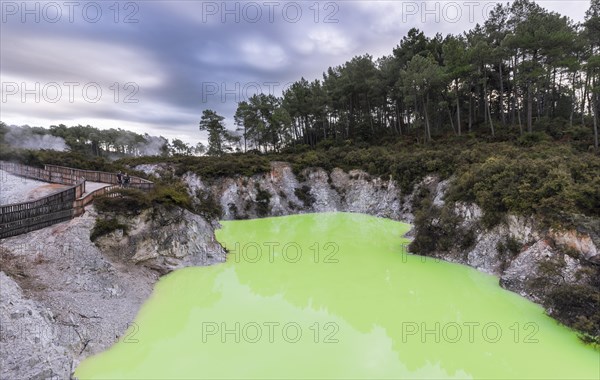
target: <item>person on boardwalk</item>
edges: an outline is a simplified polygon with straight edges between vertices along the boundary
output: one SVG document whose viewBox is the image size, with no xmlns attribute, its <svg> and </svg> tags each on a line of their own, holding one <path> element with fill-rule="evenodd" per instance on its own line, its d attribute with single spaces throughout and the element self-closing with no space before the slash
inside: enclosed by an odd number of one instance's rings
<svg viewBox="0 0 600 380">
<path fill-rule="evenodd" d="M 123 180 L 123 175 L 120 170 L 116 175 L 117 179 L 117 182 L 119 186 L 122 186 Z"/>
<path fill-rule="evenodd" d="M 129 175 L 126 173 L 125 172 L 124 181 L 124 185 L 125 187 L 129 187 L 130 179 Z"/>
</svg>

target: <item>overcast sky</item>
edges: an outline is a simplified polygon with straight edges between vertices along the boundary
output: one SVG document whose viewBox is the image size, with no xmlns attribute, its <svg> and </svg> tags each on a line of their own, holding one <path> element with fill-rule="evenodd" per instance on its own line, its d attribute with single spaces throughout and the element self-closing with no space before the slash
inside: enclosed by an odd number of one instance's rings
<svg viewBox="0 0 600 380">
<path fill-rule="evenodd" d="M 376 57 L 389 54 L 410 28 L 417 27 L 432 37 L 436 32 L 459 34 L 484 21 L 494 2 L 460 1 L 260 1 L 253 2 L 221 1 L 28 1 L 2 1 L 0 44 L 1 120 L 8 124 L 40 126 L 88 124 L 101 128 L 119 128 L 184 140 L 192 144 L 206 139 L 197 128 L 202 111 L 210 107 L 226 117 L 227 126 L 233 128 L 233 116 L 238 102 L 246 99 L 256 92 L 272 93 L 278 97 L 289 83 L 304 77 L 310 81 L 320 77 L 328 67 L 339 65 L 357 55 L 368 53 Z M 543 7 L 582 21 L 589 1 L 538 1 Z"/>
</svg>

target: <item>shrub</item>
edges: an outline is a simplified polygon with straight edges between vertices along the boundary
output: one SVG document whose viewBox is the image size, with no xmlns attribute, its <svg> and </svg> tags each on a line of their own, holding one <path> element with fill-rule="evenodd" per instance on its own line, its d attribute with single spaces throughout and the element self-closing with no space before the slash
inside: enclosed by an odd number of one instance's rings
<svg viewBox="0 0 600 380">
<path fill-rule="evenodd" d="M 528 132 L 525 133 L 517 139 L 517 143 L 522 146 L 529 147 L 544 142 L 552 140 L 545 132 Z"/>
<path fill-rule="evenodd" d="M 178 183 L 166 185 L 158 182 L 148 195 L 151 203 L 155 205 L 163 205 L 170 208 L 177 206 L 193 211 L 192 201 L 186 187 L 182 183 Z"/>
<path fill-rule="evenodd" d="M 256 205 L 257 215 L 261 217 L 267 216 L 270 211 L 269 203 L 270 205 L 271 194 L 267 191 L 260 188 L 258 184 L 256 184 L 257 191 L 256 200 Z"/>
<path fill-rule="evenodd" d="M 598 306 L 600 303 L 600 292 L 598 288 L 588 285 L 570 285 L 564 284 L 553 289 L 547 296 L 545 300 L 545 305 L 551 309 L 550 315 L 567 325 L 572 326 L 583 333 L 579 337 L 585 342 L 600 345 L 600 309 Z M 600 277 L 600 273 L 595 274 Z"/>
<path fill-rule="evenodd" d="M 98 197 L 94 199 L 95 208 L 100 212 L 112 212 L 120 214 L 133 215 L 138 215 L 142 211 L 150 207 L 151 205 L 147 194 L 142 191 L 135 189 L 116 189 L 111 192 L 110 195 L 119 194 L 116 197 L 107 195 Z"/>
<path fill-rule="evenodd" d="M 314 203 L 316 201 L 314 197 L 311 193 L 311 187 L 307 185 L 304 185 L 300 188 L 295 188 L 294 190 L 294 194 L 295 194 L 297 198 L 303 202 L 304 207 L 311 207 Z"/>
<path fill-rule="evenodd" d="M 441 208 L 432 205 L 432 195 L 427 191 L 420 191 L 422 198 L 417 203 L 419 208 L 414 210 L 415 216 L 414 224 L 415 226 L 415 236 L 409 247 L 412 252 L 423 255 L 428 255 L 440 252 L 454 252 L 467 249 L 475 243 L 475 231 L 460 226 L 460 217 L 456 215 L 451 207 L 447 205 Z"/>
<path fill-rule="evenodd" d="M 194 204 L 194 212 L 205 217 L 207 219 L 218 219 L 222 217 L 223 211 L 221 205 L 209 191 L 198 189 L 196 192 L 196 198 L 197 200 Z M 233 204 L 229 204 L 230 213 L 231 211 L 236 219 L 237 219 L 238 212 L 237 207 Z"/>
<path fill-rule="evenodd" d="M 94 226 L 90 234 L 90 240 L 94 241 L 100 237 L 120 229 L 126 234 L 128 230 L 128 226 L 119 222 L 117 218 L 102 219 L 104 218 L 98 218 L 96 221 Z"/>
</svg>

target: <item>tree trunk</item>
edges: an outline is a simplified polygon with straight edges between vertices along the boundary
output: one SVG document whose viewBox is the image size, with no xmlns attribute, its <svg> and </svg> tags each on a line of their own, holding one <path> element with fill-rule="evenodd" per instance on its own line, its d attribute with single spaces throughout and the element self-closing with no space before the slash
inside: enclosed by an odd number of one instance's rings
<svg viewBox="0 0 600 380">
<path fill-rule="evenodd" d="M 499 109 L 501 118 L 502 126 L 506 125 L 506 122 L 504 110 L 504 82 L 502 66 L 502 59 L 500 62 L 499 69 L 500 85 L 499 100 L 500 104 Z"/>
<path fill-rule="evenodd" d="M 247 151 L 247 129 L 245 121 L 244 124 L 244 136 L 243 134 L 244 142 L 244 153 L 248 152 Z"/>
<path fill-rule="evenodd" d="M 533 99 L 531 89 L 531 84 L 529 81 L 527 84 L 527 128 L 529 133 L 533 132 L 532 131 L 532 125 Z"/>
<path fill-rule="evenodd" d="M 369 116 L 369 120 L 371 131 L 373 135 L 375 134 L 373 122 L 372 117 L 372 113 L 371 109 L 370 100 L 367 95 L 367 104 Z"/>
<path fill-rule="evenodd" d="M 592 82 L 592 88 L 594 89 L 591 94 L 591 98 L 588 103 L 591 103 L 591 108 L 593 116 L 594 141 L 594 146 L 595 152 L 598 152 L 599 145 L 598 136 L 597 116 L 598 106 L 598 94 L 596 90 L 597 89 L 596 76 L 594 75 Z"/>
<path fill-rule="evenodd" d="M 593 117 L 594 139 L 594 147 L 596 152 L 598 152 L 599 148 L 599 142 L 597 120 L 598 104 L 598 98 L 596 94 L 594 94 L 592 102 L 593 103 L 592 108 L 593 106 Z"/>
<path fill-rule="evenodd" d="M 590 75 L 589 74 L 589 69 L 586 73 L 586 77 L 584 86 L 582 99 L 581 106 L 581 123 L 583 127 L 585 124 L 585 106 L 588 92 Z"/>
<path fill-rule="evenodd" d="M 517 109 L 518 92 L 517 75 L 517 69 L 518 55 L 519 54 L 515 53 L 512 70 L 512 84 L 511 84 L 513 92 L 512 96 L 512 100 L 511 105 L 512 103 L 511 118 L 511 124 L 514 125 L 516 119 L 516 114 L 521 111 Z M 519 113 L 517 117 L 519 117 L 519 126 L 522 135 L 522 127 L 520 121 L 520 113 Z"/>
<path fill-rule="evenodd" d="M 461 136 L 461 123 L 460 110 L 459 93 L 458 80 L 455 80 L 456 102 L 457 121 L 458 135 L 459 136 Z"/>
<path fill-rule="evenodd" d="M 429 119 L 428 114 L 429 97 L 427 94 L 427 98 L 424 104 L 425 128 L 426 126 L 426 141 L 429 142 L 431 141 L 431 136 Z"/>
<path fill-rule="evenodd" d="M 557 69 L 555 68 L 554 67 L 553 74 L 553 82 L 551 92 L 551 108 L 550 115 L 551 117 L 555 117 L 556 113 L 556 92 L 557 94 L 556 87 L 556 73 Z M 562 81 L 562 71 L 559 78 L 559 84 L 558 82 L 559 89 L 558 93 L 560 94 L 560 84 Z"/>
<path fill-rule="evenodd" d="M 451 126 L 452 129 L 455 135 L 457 135 L 457 133 L 456 129 L 454 125 L 453 117 L 451 112 L 451 108 L 450 105 L 447 109 Z"/>
<path fill-rule="evenodd" d="M 576 72 L 573 72 L 572 80 L 571 99 L 571 107 L 569 123 L 570 123 L 570 127 L 573 127 L 574 109 L 575 111 L 576 97 L 575 89 L 576 83 L 575 84 L 576 77 Z"/>
<path fill-rule="evenodd" d="M 395 116 L 396 120 L 396 124 L 397 130 L 399 135 L 402 136 L 402 126 L 400 118 L 400 113 L 398 108 L 396 107 L 395 111 L 396 115 Z"/>
<path fill-rule="evenodd" d="M 472 112 L 473 105 L 472 92 L 469 92 L 469 112 L 468 127 L 468 131 L 471 132 L 472 130 L 472 123 L 473 119 Z"/>
<path fill-rule="evenodd" d="M 486 118 L 488 119 L 490 125 L 492 137 L 494 137 L 495 133 L 493 123 L 491 116 L 489 101 L 487 95 L 487 78 L 484 70 L 484 85 L 483 83 L 484 91 L 484 105 L 486 114 Z"/>
</svg>

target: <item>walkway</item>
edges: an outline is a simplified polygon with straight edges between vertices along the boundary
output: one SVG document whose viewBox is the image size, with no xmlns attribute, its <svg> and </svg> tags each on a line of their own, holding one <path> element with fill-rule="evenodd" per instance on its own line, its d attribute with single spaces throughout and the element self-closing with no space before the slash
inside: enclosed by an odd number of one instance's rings
<svg viewBox="0 0 600 380">
<path fill-rule="evenodd" d="M 94 182 L 86 181 L 85 186 L 85 193 L 80 197 L 85 197 L 92 192 L 105 187 L 112 186 L 111 184 L 96 182 Z"/>
<path fill-rule="evenodd" d="M 59 184 L 55 184 L 17 176 L 0 169 L 0 205 L 30 201 L 41 198 L 64 190 L 72 186 Z M 109 186 L 111 184 L 86 181 L 85 188 L 86 192 L 81 196 L 84 197 L 96 190 Z"/>
<path fill-rule="evenodd" d="M 117 188 L 117 177 L 114 173 L 77 169 L 52 165 L 44 165 L 44 169 L 32 167 L 25 165 L 0 161 L 0 190 L 2 198 L 0 202 L 0 239 L 17 235 L 52 225 L 82 215 L 85 211 L 85 206 L 93 202 L 94 198 L 105 194 Z M 151 190 L 154 186 L 152 182 L 142 178 L 131 176 L 129 186 L 145 191 Z"/>
<path fill-rule="evenodd" d="M 39 198 L 61 191 L 70 187 L 69 185 L 53 184 L 42 181 L 17 176 L 2 170 L 0 170 L 0 205 L 30 201 Z"/>
</svg>

